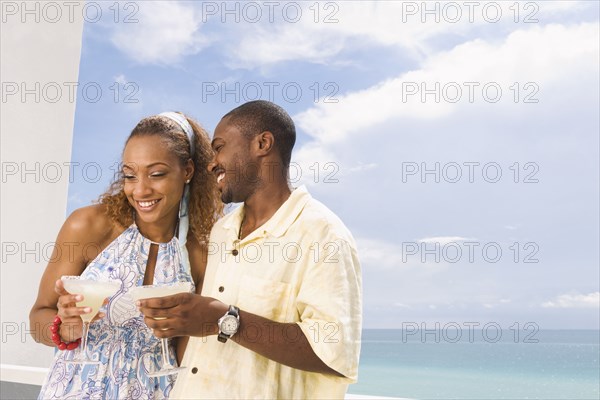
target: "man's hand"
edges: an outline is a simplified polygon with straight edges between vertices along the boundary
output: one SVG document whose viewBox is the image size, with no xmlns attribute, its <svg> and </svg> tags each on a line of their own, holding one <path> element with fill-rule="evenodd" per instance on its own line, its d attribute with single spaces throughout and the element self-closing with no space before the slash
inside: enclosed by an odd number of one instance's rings
<svg viewBox="0 0 600 400">
<path fill-rule="evenodd" d="M 231 339 L 246 348 L 277 362 L 303 370 L 343 376 L 326 365 L 314 352 L 304 334 L 296 323 L 280 323 L 240 310 L 240 329 Z M 217 320 L 228 311 L 229 307 L 216 299 L 189 293 L 182 293 L 171 296 L 140 300 L 137 304 L 145 318 L 145 322 L 153 331 L 157 338 L 167 338 L 179 336 L 206 336 L 218 334 Z M 250 335 L 246 330 L 249 326 L 253 330 Z"/>
<path fill-rule="evenodd" d="M 217 320 L 227 312 L 228 308 L 225 304 L 215 299 L 190 293 L 181 293 L 177 295 L 139 300 L 137 304 L 145 319 L 145 323 L 153 330 L 156 337 L 161 338 L 167 338 L 179 336 L 202 336 L 214 335 L 218 333 Z"/>
</svg>

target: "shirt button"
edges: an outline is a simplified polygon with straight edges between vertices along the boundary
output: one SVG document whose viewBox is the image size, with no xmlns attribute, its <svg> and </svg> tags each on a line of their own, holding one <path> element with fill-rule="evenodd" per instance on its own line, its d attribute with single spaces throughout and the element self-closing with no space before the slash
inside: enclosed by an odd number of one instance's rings
<svg viewBox="0 0 600 400">
<path fill-rule="evenodd" d="M 232 251 L 232 255 L 235 256 L 237 256 L 239 253 L 237 249 L 233 249 Z"/>
<path fill-rule="evenodd" d="M 193 367 L 191 371 L 194 375 L 195 374 L 199 371 L 198 370 L 195 366 L 194 369 Z"/>
<path fill-rule="evenodd" d="M 221 286 L 218 288 L 219 292 L 221 292 L 222 293 L 225 289 L 223 286 Z"/>
</svg>

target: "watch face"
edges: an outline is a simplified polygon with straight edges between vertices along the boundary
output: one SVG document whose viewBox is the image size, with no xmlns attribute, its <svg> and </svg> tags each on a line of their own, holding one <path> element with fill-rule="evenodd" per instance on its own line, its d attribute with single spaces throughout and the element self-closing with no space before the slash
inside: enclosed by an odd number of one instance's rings
<svg viewBox="0 0 600 400">
<path fill-rule="evenodd" d="M 220 325 L 221 332 L 227 335 L 232 335 L 236 333 L 237 332 L 239 323 L 237 318 L 235 316 L 231 315 L 226 315 L 228 316 L 225 316 Z"/>
</svg>

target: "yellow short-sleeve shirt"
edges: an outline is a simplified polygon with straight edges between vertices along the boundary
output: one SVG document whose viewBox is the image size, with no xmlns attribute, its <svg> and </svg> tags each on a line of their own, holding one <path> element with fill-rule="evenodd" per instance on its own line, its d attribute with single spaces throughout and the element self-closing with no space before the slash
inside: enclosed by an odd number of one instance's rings
<svg viewBox="0 0 600 400">
<path fill-rule="evenodd" d="M 273 399 L 344 398 L 348 384 L 356 381 L 359 360 L 362 317 L 361 273 L 354 240 L 348 230 L 337 216 L 310 195 L 304 186 L 294 190 L 288 199 L 266 223 L 240 241 L 238 234 L 244 211 L 243 205 L 216 223 L 211 233 L 208 260 L 202 294 L 236 306 L 243 310 L 278 322 L 298 324 L 318 357 L 331 368 L 346 377 L 341 378 L 330 375 L 308 372 L 286 366 L 266 358 L 231 341 L 220 343 L 215 336 L 203 338 L 191 337 L 182 363 L 188 370 L 180 372 L 170 399 L 216 398 Z M 244 332 L 251 341 L 259 331 L 247 326 Z"/>
</svg>

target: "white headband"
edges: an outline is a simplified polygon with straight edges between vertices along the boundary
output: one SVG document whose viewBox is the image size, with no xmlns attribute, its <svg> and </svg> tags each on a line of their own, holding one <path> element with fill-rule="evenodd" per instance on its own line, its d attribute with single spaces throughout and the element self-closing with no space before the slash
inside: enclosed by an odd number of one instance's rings
<svg viewBox="0 0 600 400">
<path fill-rule="evenodd" d="M 174 112 L 164 112 L 158 115 L 163 116 L 168 118 L 176 122 L 180 126 L 187 136 L 190 144 L 191 156 L 193 156 L 195 152 L 194 143 L 193 139 L 194 135 L 193 130 L 190 124 L 184 116 L 178 113 Z"/>
</svg>

